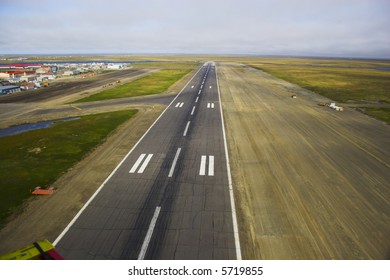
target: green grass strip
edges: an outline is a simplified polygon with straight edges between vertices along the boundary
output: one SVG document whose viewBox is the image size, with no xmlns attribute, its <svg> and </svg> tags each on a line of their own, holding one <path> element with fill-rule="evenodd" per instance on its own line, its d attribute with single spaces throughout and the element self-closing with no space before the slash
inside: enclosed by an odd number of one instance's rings
<svg viewBox="0 0 390 280">
<path fill-rule="evenodd" d="M 369 108 L 359 108 L 362 112 L 375 118 L 378 119 L 382 120 L 388 124 L 390 124 L 390 108 L 378 108 L 373 107 Z"/>
<path fill-rule="evenodd" d="M 71 167 L 85 156 L 89 152 L 106 138 L 108 134 L 121 124 L 132 117 L 138 111 L 134 110 L 114 112 L 84 116 L 77 120 L 56 123 L 49 128 L 26 132 L 18 135 L 9 136 L 0 138 L 0 227 L 3 225 L 7 217 L 16 211 L 21 209 L 23 202 L 28 198 L 32 196 L 31 192 L 36 186 L 47 187 L 51 184 Z"/>
<path fill-rule="evenodd" d="M 103 100 L 130 97 L 150 95 L 157 94 L 164 92 L 173 84 L 191 71 L 190 69 L 166 69 L 141 78 L 131 82 L 115 87 L 76 101 L 77 103 L 82 102 L 100 101 Z"/>
</svg>

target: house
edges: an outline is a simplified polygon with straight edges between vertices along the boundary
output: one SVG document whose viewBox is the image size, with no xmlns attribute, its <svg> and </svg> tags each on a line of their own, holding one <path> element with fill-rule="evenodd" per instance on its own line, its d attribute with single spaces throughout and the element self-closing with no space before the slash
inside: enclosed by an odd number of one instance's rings
<svg viewBox="0 0 390 280">
<path fill-rule="evenodd" d="M 20 79 L 21 81 L 30 82 L 34 81 L 37 77 L 35 74 L 31 74 L 29 75 L 24 75 L 20 77 Z"/>
<path fill-rule="evenodd" d="M 26 84 L 20 87 L 22 91 L 23 90 L 27 90 L 36 88 L 36 87 L 35 83 L 29 83 L 27 84 Z"/>
</svg>

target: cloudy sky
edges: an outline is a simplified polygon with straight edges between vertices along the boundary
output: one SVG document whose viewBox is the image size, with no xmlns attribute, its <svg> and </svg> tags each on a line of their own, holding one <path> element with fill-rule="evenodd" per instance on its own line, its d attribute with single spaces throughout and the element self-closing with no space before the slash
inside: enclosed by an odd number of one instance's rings
<svg viewBox="0 0 390 280">
<path fill-rule="evenodd" d="M 111 53 L 159 53 L 222 54 L 293 55 L 308 56 L 365 57 L 390 58 L 390 0 L 56 0 L 0 0 L 0 54 Z"/>
</svg>

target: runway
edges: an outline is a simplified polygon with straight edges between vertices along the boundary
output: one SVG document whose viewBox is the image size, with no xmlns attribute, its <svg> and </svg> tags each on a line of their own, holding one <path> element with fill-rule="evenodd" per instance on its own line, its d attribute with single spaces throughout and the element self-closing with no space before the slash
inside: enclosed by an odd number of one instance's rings
<svg viewBox="0 0 390 280">
<path fill-rule="evenodd" d="M 233 221 L 227 162 L 215 65 L 207 62 L 194 76 L 140 140 L 101 186 L 54 243 L 58 251 L 67 259 L 235 259 L 240 257 L 237 239 L 234 234 L 236 230 Z"/>
</svg>

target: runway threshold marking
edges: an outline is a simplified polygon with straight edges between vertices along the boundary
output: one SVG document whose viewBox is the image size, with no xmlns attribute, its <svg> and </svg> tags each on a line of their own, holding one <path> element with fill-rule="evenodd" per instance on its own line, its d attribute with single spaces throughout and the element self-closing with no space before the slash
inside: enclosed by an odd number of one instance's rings
<svg viewBox="0 0 390 280">
<path fill-rule="evenodd" d="M 207 157 L 206 155 L 202 155 L 201 157 L 201 161 L 200 165 L 199 174 L 200 176 L 204 176 L 206 175 Z M 208 176 L 214 176 L 214 156 L 210 155 L 208 157 Z"/>
<path fill-rule="evenodd" d="M 162 207 L 158 206 L 156 208 L 150 224 L 146 235 L 141 248 L 140 252 L 138 256 L 138 260 L 143 260 L 146 254 L 151 238 L 159 215 L 161 208 Z"/>
<path fill-rule="evenodd" d="M 172 177 L 174 171 L 179 155 L 181 151 L 181 147 L 180 149 L 179 147 L 175 155 L 171 168 L 169 172 L 168 177 Z"/>
<path fill-rule="evenodd" d="M 143 160 L 145 158 L 146 154 L 141 154 L 130 170 L 129 173 L 135 173 L 139 166 Z M 148 155 L 143 163 L 137 173 L 143 173 L 147 166 L 153 155 L 154 154 L 148 154 Z"/>
<path fill-rule="evenodd" d="M 190 121 L 188 121 L 183 134 L 184 138 L 187 134 L 190 123 Z"/>
</svg>

